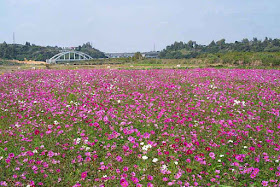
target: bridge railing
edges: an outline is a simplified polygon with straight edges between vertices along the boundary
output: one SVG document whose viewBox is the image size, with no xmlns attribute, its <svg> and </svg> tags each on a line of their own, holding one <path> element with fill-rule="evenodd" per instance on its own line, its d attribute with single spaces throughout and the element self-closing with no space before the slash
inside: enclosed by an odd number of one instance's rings
<svg viewBox="0 0 280 187">
<path fill-rule="evenodd" d="M 94 59 L 92 57 L 82 52 L 78 51 L 64 51 L 55 55 L 51 58 L 45 61 L 50 64 L 52 63 L 61 62 L 78 61 L 82 61 Z M 67 58 L 66 59 L 66 54 L 69 57 Z M 78 56 L 78 58 L 75 57 Z M 74 58 L 71 58 L 72 57 Z"/>
</svg>

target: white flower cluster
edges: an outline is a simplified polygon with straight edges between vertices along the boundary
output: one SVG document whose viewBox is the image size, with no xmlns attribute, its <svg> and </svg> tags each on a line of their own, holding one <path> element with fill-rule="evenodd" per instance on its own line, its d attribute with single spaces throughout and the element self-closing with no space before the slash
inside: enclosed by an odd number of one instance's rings
<svg viewBox="0 0 280 187">
<path fill-rule="evenodd" d="M 242 101 L 234 100 L 234 102 L 233 106 L 238 105 L 241 103 L 243 106 L 246 106 L 245 101 Z"/>
<path fill-rule="evenodd" d="M 149 148 L 152 148 L 152 145 L 148 144 L 149 145 L 145 145 L 141 148 L 143 149 L 141 150 L 148 151 Z M 141 144 L 140 143 L 140 145 L 141 145 Z"/>
<path fill-rule="evenodd" d="M 77 106 L 80 104 L 78 102 L 70 101 L 70 105 L 73 104 Z M 67 106 L 68 106 L 68 105 L 67 104 Z"/>
<path fill-rule="evenodd" d="M 210 85 L 211 90 L 212 89 L 216 89 L 217 87 L 214 85 Z"/>
<path fill-rule="evenodd" d="M 88 140 L 84 140 L 83 144 L 84 144 L 85 144 L 85 145 L 83 145 L 82 146 L 81 148 L 85 149 L 86 151 L 90 150 L 90 147 L 85 146 L 88 142 Z M 81 143 L 81 138 L 76 138 L 78 139 L 74 139 L 74 144 L 78 145 L 79 144 Z"/>
<path fill-rule="evenodd" d="M 74 142 L 76 142 L 76 144 L 80 144 L 81 138 L 76 138 L 78 139 L 74 139 Z"/>
<path fill-rule="evenodd" d="M 84 146 L 84 145 L 81 147 L 87 151 L 90 150 L 90 147 Z"/>
</svg>

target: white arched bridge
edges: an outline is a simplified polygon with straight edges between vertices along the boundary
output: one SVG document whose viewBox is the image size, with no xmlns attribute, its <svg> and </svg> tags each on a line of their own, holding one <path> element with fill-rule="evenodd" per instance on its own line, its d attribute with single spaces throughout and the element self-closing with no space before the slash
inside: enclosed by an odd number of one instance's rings
<svg viewBox="0 0 280 187">
<path fill-rule="evenodd" d="M 82 52 L 78 51 L 70 50 L 72 51 L 63 51 L 58 54 L 47 60 L 45 61 L 50 64 L 52 63 L 63 62 L 69 62 L 73 61 L 71 62 L 78 61 L 84 61 L 93 59 L 92 57 Z"/>
</svg>

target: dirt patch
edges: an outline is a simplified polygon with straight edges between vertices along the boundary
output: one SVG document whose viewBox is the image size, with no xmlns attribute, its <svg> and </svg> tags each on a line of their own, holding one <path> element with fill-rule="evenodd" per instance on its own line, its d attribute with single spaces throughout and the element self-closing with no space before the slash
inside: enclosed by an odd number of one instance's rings
<svg viewBox="0 0 280 187">
<path fill-rule="evenodd" d="M 15 60 L 9 60 L 7 61 L 13 62 L 25 64 L 46 64 L 46 62 L 42 61 L 37 61 L 27 60 L 23 61 Z"/>
</svg>

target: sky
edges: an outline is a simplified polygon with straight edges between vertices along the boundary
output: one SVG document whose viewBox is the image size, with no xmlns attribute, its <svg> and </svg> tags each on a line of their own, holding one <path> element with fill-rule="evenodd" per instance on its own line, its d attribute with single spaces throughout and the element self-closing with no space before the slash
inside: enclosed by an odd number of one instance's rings
<svg viewBox="0 0 280 187">
<path fill-rule="evenodd" d="M 4 42 L 13 43 L 13 32 L 15 32 L 15 42 L 23 44 L 27 41 L 33 44 L 47 46 L 74 47 L 90 41 L 94 47 L 104 52 L 134 52 L 138 51 L 142 52 L 151 51 L 156 45 L 156 50 L 161 50 L 177 41 L 187 42 L 193 40 L 200 44 L 208 44 L 213 40 L 217 41 L 223 38 L 228 42 L 240 41 L 244 38 L 252 39 L 254 37 L 261 39 L 265 37 L 280 38 L 280 0 L 0 0 L 0 43 Z"/>
</svg>

